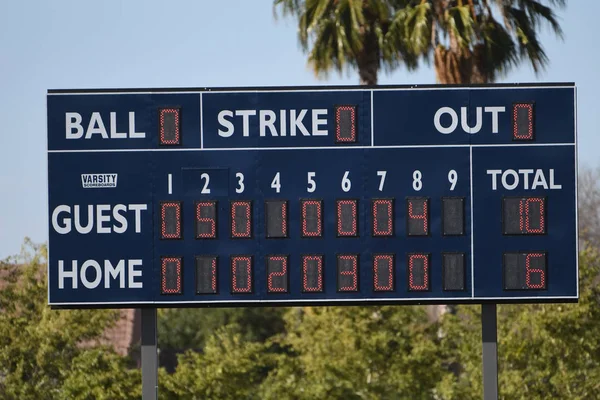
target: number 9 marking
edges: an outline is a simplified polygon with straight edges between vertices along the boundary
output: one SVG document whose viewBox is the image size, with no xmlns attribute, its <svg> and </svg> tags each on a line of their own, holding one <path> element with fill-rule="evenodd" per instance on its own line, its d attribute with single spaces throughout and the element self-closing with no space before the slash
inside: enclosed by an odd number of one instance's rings
<svg viewBox="0 0 600 400">
<path fill-rule="evenodd" d="M 458 175 L 456 171 L 454 170 L 450 170 L 448 174 L 448 179 L 451 184 L 450 190 L 453 191 L 455 188 L 456 184 L 458 180 Z"/>
</svg>

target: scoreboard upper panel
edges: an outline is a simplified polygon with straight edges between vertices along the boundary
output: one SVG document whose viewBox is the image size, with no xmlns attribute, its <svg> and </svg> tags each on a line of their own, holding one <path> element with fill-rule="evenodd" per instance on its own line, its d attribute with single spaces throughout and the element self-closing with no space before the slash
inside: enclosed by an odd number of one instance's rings
<svg viewBox="0 0 600 400">
<path fill-rule="evenodd" d="M 576 114 L 576 90 L 573 84 L 466 87 L 393 87 L 196 89 L 52 91 L 48 92 L 49 304 L 59 307 L 105 307 L 153 304 L 164 306 L 215 306 L 437 303 L 576 301 L 578 297 Z"/>
</svg>

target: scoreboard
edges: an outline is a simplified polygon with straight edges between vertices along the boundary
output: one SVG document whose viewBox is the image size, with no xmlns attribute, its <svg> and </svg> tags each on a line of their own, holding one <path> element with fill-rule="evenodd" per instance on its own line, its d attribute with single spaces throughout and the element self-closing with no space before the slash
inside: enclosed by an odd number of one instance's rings
<svg viewBox="0 0 600 400">
<path fill-rule="evenodd" d="M 576 89 L 573 83 L 535 85 L 326 87 L 50 90 L 47 96 L 49 227 L 49 304 L 55 307 L 220 306 L 520 302 L 578 301 Z"/>
</svg>

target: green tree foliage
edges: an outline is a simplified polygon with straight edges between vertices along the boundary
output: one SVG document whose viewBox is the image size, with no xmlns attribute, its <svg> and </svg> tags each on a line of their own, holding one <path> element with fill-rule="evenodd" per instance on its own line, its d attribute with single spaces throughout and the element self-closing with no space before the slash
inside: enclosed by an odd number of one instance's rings
<svg viewBox="0 0 600 400">
<path fill-rule="evenodd" d="M 578 304 L 504 305 L 498 307 L 499 388 L 502 399 L 528 400 L 533 399 L 600 399 L 600 308 L 600 256 L 595 248 L 587 247 L 580 254 L 580 300 Z M 445 333 L 442 344 L 449 356 L 447 361 L 460 367 L 458 375 L 446 377 L 439 387 L 443 399 L 481 399 L 482 393 L 480 307 L 459 305 L 457 315 L 445 315 L 441 329 Z"/>
<path fill-rule="evenodd" d="M 291 310 L 286 316 L 288 333 L 277 342 L 286 351 L 279 356 L 277 368 L 272 371 L 261 387 L 263 398 L 276 399 L 408 399 L 415 400 L 432 398 L 435 386 L 445 373 L 441 363 L 443 358 L 439 352 L 436 323 L 429 322 L 425 307 L 323 307 Z"/>
<path fill-rule="evenodd" d="M 0 398 L 24 400 L 65 399 L 128 399 L 139 398 L 139 373 L 127 371 L 125 361 L 107 349 L 99 351 L 91 345 L 117 317 L 117 312 L 109 310 L 52 310 L 47 306 L 46 247 L 36 245 L 26 239 L 22 255 L 0 263 L 0 278 L 4 284 L 0 291 Z"/>
<path fill-rule="evenodd" d="M 378 71 L 382 65 L 388 71 L 404 63 L 410 70 L 417 67 L 419 57 L 427 61 L 433 56 L 437 79 L 441 83 L 478 83 L 493 82 L 500 75 L 524 61 L 529 61 L 537 73 L 548 61 L 537 33 L 545 21 L 560 36 L 562 32 L 552 7 L 563 7 L 566 0 L 306 0 L 274 0 L 275 9 L 280 9 L 284 15 L 291 14 L 298 18 L 299 39 L 304 51 L 308 52 L 308 60 L 317 75 L 325 77 L 330 70 L 342 71 L 347 67 L 358 68 L 361 84 L 376 84 Z"/>
</svg>

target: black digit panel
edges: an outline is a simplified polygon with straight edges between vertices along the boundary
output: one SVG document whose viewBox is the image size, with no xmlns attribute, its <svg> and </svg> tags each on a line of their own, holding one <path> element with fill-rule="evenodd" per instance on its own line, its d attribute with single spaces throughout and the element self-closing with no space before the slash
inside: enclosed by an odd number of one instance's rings
<svg viewBox="0 0 600 400">
<path fill-rule="evenodd" d="M 357 106 L 353 105 L 341 105 L 335 107 L 335 137 L 336 143 L 353 143 L 357 141 Z"/>
<path fill-rule="evenodd" d="M 323 236 L 323 202 L 320 200 L 301 200 L 301 236 L 305 238 L 310 237 L 318 238 Z"/>
<path fill-rule="evenodd" d="M 231 225 L 231 238 L 252 238 L 252 201 L 241 200 L 239 201 L 233 201 L 230 203 Z"/>
<path fill-rule="evenodd" d="M 218 272 L 217 265 L 218 260 L 216 256 L 196 256 L 196 294 L 217 294 L 218 290 L 217 281 L 218 283 L 217 270 Z"/>
<path fill-rule="evenodd" d="M 533 141 L 535 136 L 534 127 L 534 103 L 518 103 L 513 105 L 513 140 L 524 141 Z"/>
<path fill-rule="evenodd" d="M 442 260 L 443 288 L 446 291 L 465 291 L 465 257 L 464 253 L 442 253 Z"/>
<path fill-rule="evenodd" d="M 505 197 L 503 200 L 503 233 L 506 235 L 542 235 L 546 234 L 546 197 Z"/>
<path fill-rule="evenodd" d="M 302 255 L 302 292 L 323 292 L 324 288 L 323 278 L 324 274 L 324 263 L 322 255 Z"/>
<path fill-rule="evenodd" d="M 373 290 L 376 292 L 385 292 L 394 291 L 395 283 L 394 262 L 395 256 L 392 254 L 375 254 L 373 257 Z"/>
<path fill-rule="evenodd" d="M 232 294 L 253 293 L 253 269 L 252 256 L 240 255 L 240 256 L 231 256 L 231 290 Z"/>
<path fill-rule="evenodd" d="M 160 203 L 160 215 L 161 235 L 161 239 L 182 239 L 182 206 L 181 202 L 175 201 L 166 201 Z"/>
<path fill-rule="evenodd" d="M 196 239 L 217 239 L 217 201 L 198 201 L 196 204 Z"/>
<path fill-rule="evenodd" d="M 412 253 L 408 255 L 408 291 L 426 291 L 430 290 L 430 258 L 429 254 L 423 253 Z"/>
<path fill-rule="evenodd" d="M 180 114 L 180 108 L 161 108 L 158 110 L 159 116 L 159 142 L 161 146 L 178 145 L 181 143 Z"/>
<path fill-rule="evenodd" d="M 183 294 L 182 285 L 182 257 L 161 257 L 161 294 Z"/>
<path fill-rule="evenodd" d="M 288 235 L 288 207 L 287 200 L 270 200 L 265 202 L 266 233 L 266 238 L 286 238 Z"/>
<path fill-rule="evenodd" d="M 289 281 L 288 255 L 270 255 L 266 257 L 267 279 L 267 293 L 288 293 Z"/>
<path fill-rule="evenodd" d="M 429 236 L 429 198 L 423 197 L 410 197 L 406 199 L 407 207 L 407 236 Z"/>
<path fill-rule="evenodd" d="M 358 270 L 359 268 L 358 255 L 354 254 L 337 255 L 337 292 L 354 292 L 358 291 L 359 285 Z"/>
<path fill-rule="evenodd" d="M 372 202 L 372 235 L 375 237 L 388 237 L 394 235 L 394 199 L 374 199 Z"/>
<path fill-rule="evenodd" d="M 443 220 L 443 235 L 447 236 L 452 235 L 465 235 L 464 224 L 464 198 L 452 197 L 445 197 L 442 199 L 443 209 L 442 211 L 443 215 L 442 222 Z"/>
<path fill-rule="evenodd" d="M 503 265 L 504 271 L 504 290 L 546 290 L 547 286 L 547 256 L 546 252 L 540 251 L 538 252 L 520 252 L 504 253 L 504 261 Z"/>
<path fill-rule="evenodd" d="M 336 200 L 336 214 L 337 236 L 340 237 L 358 237 L 358 200 L 352 199 L 347 199 L 345 200 Z"/>
</svg>

